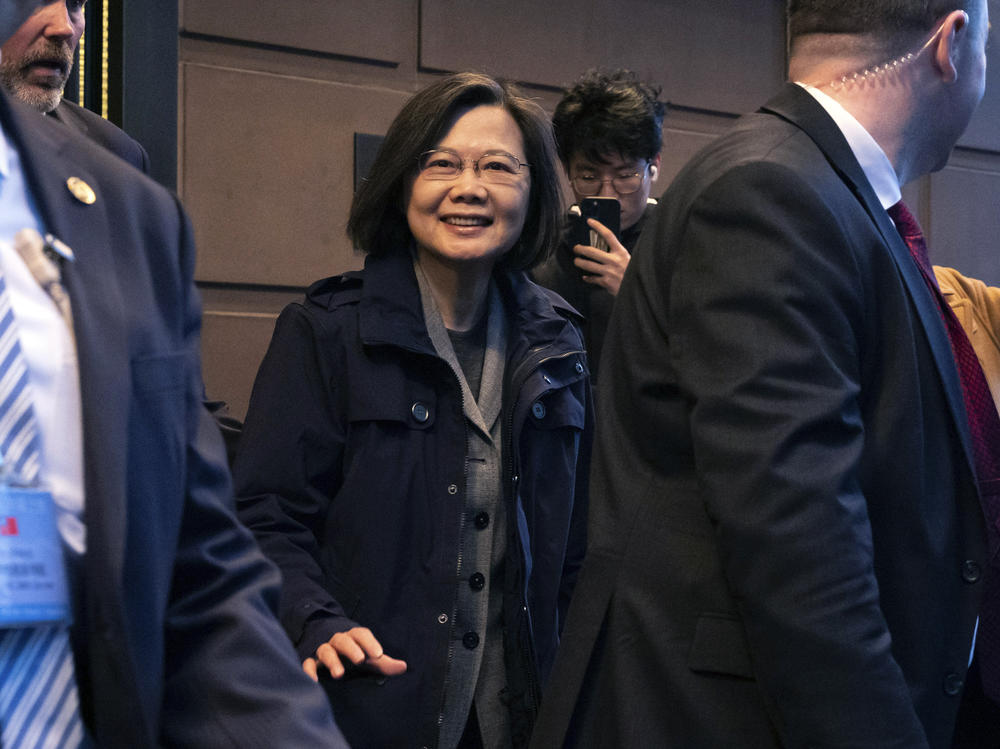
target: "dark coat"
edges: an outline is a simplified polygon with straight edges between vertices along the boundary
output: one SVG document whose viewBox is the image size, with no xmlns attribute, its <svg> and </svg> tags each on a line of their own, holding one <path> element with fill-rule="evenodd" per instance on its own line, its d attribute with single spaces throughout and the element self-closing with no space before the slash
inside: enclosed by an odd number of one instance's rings
<svg viewBox="0 0 1000 749">
<path fill-rule="evenodd" d="M 144 147 L 115 125 L 99 115 L 64 98 L 55 109 L 49 112 L 49 116 L 77 130 L 88 138 L 126 161 L 144 173 L 149 174 L 149 157 Z"/>
<path fill-rule="evenodd" d="M 816 101 L 798 86 L 791 86 L 698 155 L 673 183 L 660 205 L 658 220 L 643 235 L 617 300 L 605 357 L 589 528 L 591 541 L 533 744 L 542 749 L 568 744 L 583 747 L 948 747 L 968 662 L 985 569 L 985 531 L 974 480 L 961 387 L 943 322 L 919 271 L 837 127 Z"/>
<path fill-rule="evenodd" d="M 322 745 L 344 747 L 322 695 L 304 676 L 273 613 L 281 578 L 234 516 L 221 438 L 200 401 L 200 306 L 193 282 L 194 248 L 190 226 L 177 198 L 87 139 L 0 94 L 0 123 L 17 148 L 43 227 L 74 249 L 75 261 L 63 265 L 63 280 L 72 304 L 81 392 L 87 550 L 74 595 L 74 623 L 71 633 L 83 718 L 99 747 L 203 746 L 236 748 Z M 97 198 L 91 205 L 76 199 L 66 185 L 70 177 L 91 185 Z"/>
<path fill-rule="evenodd" d="M 539 284 L 554 291 L 561 296 L 583 315 L 584 321 L 582 327 L 587 354 L 590 361 L 592 381 L 596 387 L 599 375 L 599 365 L 609 321 L 615 298 L 609 291 L 600 286 L 584 282 L 581 271 L 573 263 L 576 256 L 565 232 L 563 238 L 553 254 L 541 265 L 531 272 L 532 278 Z M 625 249 L 632 253 L 637 243 L 642 229 L 656 212 L 656 205 L 650 203 L 637 223 L 622 232 L 620 238 Z"/>
<path fill-rule="evenodd" d="M 408 673 L 391 679 L 357 678 L 329 684 L 334 711 L 352 746 L 436 746 L 451 631 L 461 524 L 484 521 L 464 515 L 466 425 L 458 379 L 434 349 L 424 323 L 417 281 L 407 251 L 367 257 L 364 271 L 320 281 L 311 287 L 304 302 L 284 309 L 255 384 L 235 470 L 239 513 L 284 574 L 281 619 L 304 660 L 335 633 L 359 625 L 370 627 L 388 654 L 408 661 Z M 569 597 L 584 550 L 590 428 L 589 383 L 576 317 L 559 297 L 531 283 L 523 273 L 495 273 L 508 316 L 509 330 L 502 413 L 504 436 L 503 500 L 508 521 L 504 616 L 508 687 L 516 742 L 526 744 L 541 682 L 550 669 Z"/>
</svg>

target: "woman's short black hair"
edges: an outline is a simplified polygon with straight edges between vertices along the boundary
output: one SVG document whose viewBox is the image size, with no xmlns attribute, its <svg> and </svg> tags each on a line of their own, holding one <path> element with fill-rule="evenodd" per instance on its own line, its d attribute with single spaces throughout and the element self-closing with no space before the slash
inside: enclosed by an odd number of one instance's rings
<svg viewBox="0 0 1000 749">
<path fill-rule="evenodd" d="M 588 71 L 565 92 L 554 113 L 553 124 L 561 161 L 568 167 L 570 160 L 578 153 L 595 162 L 602 162 L 610 154 L 619 154 L 628 159 L 643 159 L 650 161 L 660 152 L 662 145 L 662 125 L 668 104 L 658 100 L 660 89 L 643 82 L 631 71 L 621 69 L 609 72 L 594 70 Z"/>
<path fill-rule="evenodd" d="M 438 144 L 460 111 L 482 105 L 503 107 L 515 120 L 523 137 L 531 182 L 526 219 L 519 241 L 499 262 L 507 268 L 527 269 L 542 261 L 559 242 L 562 206 L 558 179 L 556 150 L 550 122 L 541 107 L 525 97 L 510 83 L 481 74 L 464 72 L 442 78 L 414 95 L 404 106 L 391 125 L 367 177 L 354 195 L 346 231 L 356 247 L 367 253 L 381 254 L 409 244 L 412 237 L 406 218 L 405 193 L 416 173 L 418 156 Z"/>
</svg>

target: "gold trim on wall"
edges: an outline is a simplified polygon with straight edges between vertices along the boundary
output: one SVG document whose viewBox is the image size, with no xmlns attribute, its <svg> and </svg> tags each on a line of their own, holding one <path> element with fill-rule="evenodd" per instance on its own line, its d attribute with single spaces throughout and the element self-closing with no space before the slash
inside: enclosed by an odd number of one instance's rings
<svg viewBox="0 0 1000 749">
<path fill-rule="evenodd" d="M 108 0 L 103 0 L 101 4 L 102 6 L 102 61 L 101 84 L 101 116 L 107 119 L 109 111 L 109 67 L 110 27 L 109 20 L 110 10 Z"/>
<path fill-rule="evenodd" d="M 80 106 L 84 106 L 85 98 L 85 84 L 86 62 L 86 39 L 84 33 L 80 38 L 78 48 L 77 80 L 78 92 L 78 96 L 77 100 Z"/>
</svg>

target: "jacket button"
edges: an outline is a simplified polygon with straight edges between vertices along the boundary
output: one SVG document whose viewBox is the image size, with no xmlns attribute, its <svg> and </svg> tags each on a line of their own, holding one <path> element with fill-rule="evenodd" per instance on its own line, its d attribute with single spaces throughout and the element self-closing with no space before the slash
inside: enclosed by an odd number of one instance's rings
<svg viewBox="0 0 1000 749">
<path fill-rule="evenodd" d="M 429 410 L 424 404 L 418 401 L 411 406 L 411 413 L 414 419 L 419 423 L 425 423 L 429 417 Z"/>
<path fill-rule="evenodd" d="M 456 484 L 451 484 L 447 487 L 447 491 L 449 495 L 453 495 L 457 494 L 458 490 L 458 488 Z"/>
<path fill-rule="evenodd" d="M 532 413 L 535 418 L 540 420 L 544 418 L 546 413 L 546 409 L 543 403 L 539 402 L 535 402 L 532 407 Z"/>
<path fill-rule="evenodd" d="M 963 679 L 957 673 L 950 673 L 945 676 L 944 683 L 944 692 L 949 696 L 956 696 L 961 692 L 964 685 Z"/>
<path fill-rule="evenodd" d="M 437 619 L 438 623 L 442 624 L 446 624 L 447 623 L 449 618 L 447 614 L 446 613 L 442 613 L 438 615 Z"/>
<path fill-rule="evenodd" d="M 479 635 L 475 632 L 468 632 L 463 635 L 462 642 L 465 647 L 470 650 L 475 649 L 479 644 L 480 640 Z"/>
<path fill-rule="evenodd" d="M 490 518 L 488 512 L 483 511 L 476 514 L 474 519 L 474 523 L 477 529 L 481 530 L 487 528 L 490 522 Z"/>
<path fill-rule="evenodd" d="M 978 563 L 972 560 L 966 560 L 962 566 L 962 577 L 965 582 L 970 583 L 977 583 L 981 578 L 982 572 L 981 567 Z"/>
<path fill-rule="evenodd" d="M 584 367 L 582 363 L 578 361 L 575 365 L 575 369 L 578 374 L 582 374 L 584 371 Z"/>
<path fill-rule="evenodd" d="M 485 576 L 479 572 L 472 574 L 469 580 L 470 588 L 475 591 L 482 591 L 485 585 Z"/>
</svg>

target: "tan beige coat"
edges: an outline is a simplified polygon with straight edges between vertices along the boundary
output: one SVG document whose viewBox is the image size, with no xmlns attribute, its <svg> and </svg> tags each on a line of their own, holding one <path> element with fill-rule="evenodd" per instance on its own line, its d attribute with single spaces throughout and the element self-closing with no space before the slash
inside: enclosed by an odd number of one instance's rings
<svg viewBox="0 0 1000 749">
<path fill-rule="evenodd" d="M 953 269 L 935 265 L 934 270 L 944 297 L 968 335 L 985 373 L 994 400 L 1000 411 L 1000 288 L 988 286 L 981 281 L 963 276 Z"/>
</svg>

